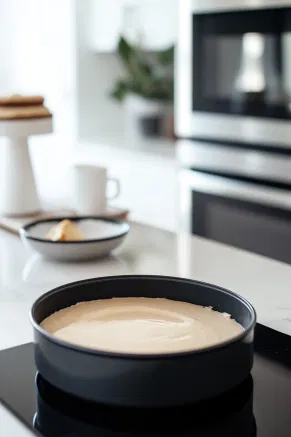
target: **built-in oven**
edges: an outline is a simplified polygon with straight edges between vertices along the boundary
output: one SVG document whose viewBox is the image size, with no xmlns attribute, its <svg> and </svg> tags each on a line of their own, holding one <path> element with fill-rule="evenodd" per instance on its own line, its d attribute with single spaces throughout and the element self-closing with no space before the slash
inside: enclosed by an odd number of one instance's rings
<svg viewBox="0 0 291 437">
<path fill-rule="evenodd" d="M 189 141 L 179 141 L 178 146 L 178 156 L 181 166 L 179 175 L 180 193 L 180 227 L 196 235 L 223 243 L 284 262 L 291 263 L 291 172 L 290 157 L 284 154 L 276 154 L 265 152 L 249 150 L 235 149 L 225 146 Z"/>
<path fill-rule="evenodd" d="M 280 147 L 291 147 L 291 0 L 184 0 L 180 2 L 178 39 L 175 63 L 175 128 L 177 137 L 223 141 L 246 144 Z"/>
</svg>

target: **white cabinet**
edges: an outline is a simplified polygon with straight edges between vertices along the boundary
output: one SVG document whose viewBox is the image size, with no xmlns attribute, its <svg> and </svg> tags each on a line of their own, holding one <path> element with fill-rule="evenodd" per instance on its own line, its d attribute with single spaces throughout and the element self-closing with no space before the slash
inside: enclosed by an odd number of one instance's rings
<svg viewBox="0 0 291 437">
<path fill-rule="evenodd" d="M 140 27 L 140 34 L 143 46 L 150 50 L 157 50 L 166 48 L 171 45 L 176 41 L 177 27 L 177 23 L 178 19 L 177 14 L 178 4 L 178 0 L 137 0 L 137 14 Z"/>
<path fill-rule="evenodd" d="M 141 43 L 143 47 L 149 50 L 157 50 L 166 48 L 176 42 L 177 28 L 177 22 L 178 0 L 91 0 L 91 8 L 90 41 L 92 50 L 102 52 L 114 52 L 121 33 L 131 42 L 137 44 Z"/>
<path fill-rule="evenodd" d="M 90 13 L 89 36 L 91 49 L 98 52 L 113 52 L 116 47 L 122 26 L 123 14 L 123 0 L 91 0 L 90 5 L 91 13 Z"/>
</svg>

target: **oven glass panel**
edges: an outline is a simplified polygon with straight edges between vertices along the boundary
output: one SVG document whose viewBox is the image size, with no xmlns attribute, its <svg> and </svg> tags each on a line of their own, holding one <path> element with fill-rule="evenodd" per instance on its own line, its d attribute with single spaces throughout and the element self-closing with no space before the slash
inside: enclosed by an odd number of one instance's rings
<svg viewBox="0 0 291 437">
<path fill-rule="evenodd" d="M 192 233 L 200 236 L 268 257 L 284 262 L 291 263 L 291 212 L 239 200 L 201 193 L 192 191 Z"/>
<path fill-rule="evenodd" d="M 230 12 L 210 14 L 197 14 L 193 16 L 193 110 L 230 114 L 235 114 L 284 119 L 291 117 L 291 8 Z"/>
</svg>

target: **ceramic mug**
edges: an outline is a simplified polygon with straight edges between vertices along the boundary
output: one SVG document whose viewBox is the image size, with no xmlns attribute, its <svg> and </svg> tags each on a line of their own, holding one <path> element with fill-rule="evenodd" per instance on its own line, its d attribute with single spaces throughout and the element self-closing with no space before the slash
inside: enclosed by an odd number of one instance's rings
<svg viewBox="0 0 291 437">
<path fill-rule="evenodd" d="M 114 178 L 109 178 L 107 175 L 107 169 L 104 167 L 82 164 L 76 164 L 73 166 L 74 196 L 75 210 L 80 215 L 101 215 L 105 213 L 107 208 L 107 201 L 117 198 L 120 193 L 120 184 L 118 179 Z M 115 192 L 111 197 L 107 196 L 107 186 L 109 182 L 115 184 Z"/>
</svg>

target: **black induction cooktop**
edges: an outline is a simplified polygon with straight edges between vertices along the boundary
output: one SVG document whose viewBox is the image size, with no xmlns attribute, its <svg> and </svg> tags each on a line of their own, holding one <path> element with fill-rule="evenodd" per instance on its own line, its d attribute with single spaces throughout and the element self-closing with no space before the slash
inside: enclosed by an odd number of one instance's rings
<svg viewBox="0 0 291 437">
<path fill-rule="evenodd" d="M 47 383 L 35 369 L 32 343 L 9 349 L 0 352 L 0 401 L 34 432 L 46 437 L 71 437 L 150 436 L 159 436 L 238 437 L 290 437 L 291 433 L 291 337 L 257 324 L 255 346 L 255 361 L 252 373 L 246 380 L 233 390 L 217 398 L 198 404 L 176 408 L 158 409 L 116 408 L 83 401 L 66 394 Z"/>
</svg>

